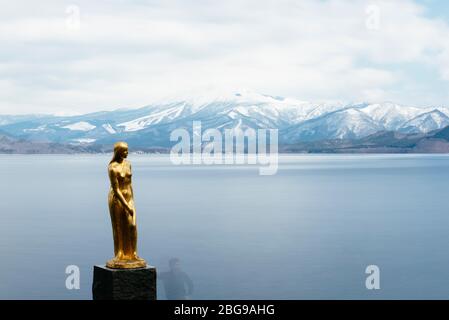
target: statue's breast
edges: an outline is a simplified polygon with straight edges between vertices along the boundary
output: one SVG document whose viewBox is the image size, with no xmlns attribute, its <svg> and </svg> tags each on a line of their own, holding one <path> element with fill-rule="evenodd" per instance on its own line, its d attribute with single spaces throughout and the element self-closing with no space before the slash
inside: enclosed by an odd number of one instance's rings
<svg viewBox="0 0 449 320">
<path fill-rule="evenodd" d="M 123 166 L 118 172 L 119 177 L 123 179 L 130 177 L 131 177 L 132 174 L 130 168 L 126 166 Z"/>
<path fill-rule="evenodd" d="M 131 181 L 132 174 L 131 173 L 129 170 L 123 170 L 123 171 L 119 173 L 119 179 L 122 181 L 126 183 L 127 182 Z"/>
</svg>

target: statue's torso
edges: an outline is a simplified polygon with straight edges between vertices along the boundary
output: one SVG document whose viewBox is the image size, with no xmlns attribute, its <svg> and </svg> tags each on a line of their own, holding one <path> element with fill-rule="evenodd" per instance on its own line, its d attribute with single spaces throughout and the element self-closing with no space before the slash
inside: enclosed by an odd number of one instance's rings
<svg viewBox="0 0 449 320">
<path fill-rule="evenodd" d="M 125 160 L 121 164 L 117 163 L 114 164 L 112 169 L 116 176 L 117 177 L 118 187 L 121 192 L 127 201 L 131 199 L 132 199 L 132 175 L 131 168 L 129 162 Z"/>
</svg>

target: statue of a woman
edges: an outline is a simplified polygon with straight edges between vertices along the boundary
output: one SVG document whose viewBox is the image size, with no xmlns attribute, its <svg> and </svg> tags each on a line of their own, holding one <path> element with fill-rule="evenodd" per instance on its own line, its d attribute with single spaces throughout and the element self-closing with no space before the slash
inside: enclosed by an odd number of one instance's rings
<svg viewBox="0 0 449 320">
<path fill-rule="evenodd" d="M 108 166 L 108 171 L 111 185 L 108 198 L 110 215 L 112 224 L 115 257 L 106 263 L 106 267 L 124 269 L 145 267 L 146 263 L 144 259 L 137 256 L 137 240 L 136 211 L 134 205 L 132 183 L 131 179 L 132 175 L 130 162 L 126 160 L 128 153 L 128 145 L 124 142 L 119 142 L 114 145 L 114 155 Z"/>
</svg>

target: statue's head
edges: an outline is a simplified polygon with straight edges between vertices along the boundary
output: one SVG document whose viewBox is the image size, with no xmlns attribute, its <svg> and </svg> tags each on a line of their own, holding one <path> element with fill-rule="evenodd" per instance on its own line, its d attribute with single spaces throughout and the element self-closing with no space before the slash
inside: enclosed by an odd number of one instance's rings
<svg viewBox="0 0 449 320">
<path fill-rule="evenodd" d="M 112 161 L 116 161 L 118 160 L 127 158 L 128 154 L 128 144 L 125 142 L 118 142 L 114 144 L 114 153 Z"/>
</svg>

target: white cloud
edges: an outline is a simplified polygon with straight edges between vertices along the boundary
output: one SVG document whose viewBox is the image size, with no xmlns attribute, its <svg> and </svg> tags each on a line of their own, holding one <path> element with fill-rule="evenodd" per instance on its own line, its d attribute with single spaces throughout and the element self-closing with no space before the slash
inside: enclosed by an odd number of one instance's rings
<svg viewBox="0 0 449 320">
<path fill-rule="evenodd" d="M 35 4 L 18 1 L 1 4 L 0 17 L 0 91 L 0 113 L 57 112 L 83 112 L 121 107 L 138 107 L 165 96 L 196 94 L 213 89 L 231 90 L 244 87 L 258 92 L 292 96 L 301 99 L 388 100 L 417 105 L 424 103 L 449 104 L 449 96 L 433 88 L 431 82 L 407 75 L 410 68 L 425 65 L 435 69 L 433 82 L 449 81 L 449 28 L 447 22 L 426 17 L 424 8 L 410 0 L 384 1 L 341 0 L 265 1 L 260 0 L 198 1 L 90 1 L 84 0 L 76 2 L 81 13 L 79 28 L 73 22 L 74 16 L 66 13 L 69 3 L 45 0 Z M 366 10 L 369 5 L 379 7 L 376 28 L 366 28 L 373 11 Z M 419 88 L 426 91 L 411 95 L 409 88 Z"/>
</svg>

